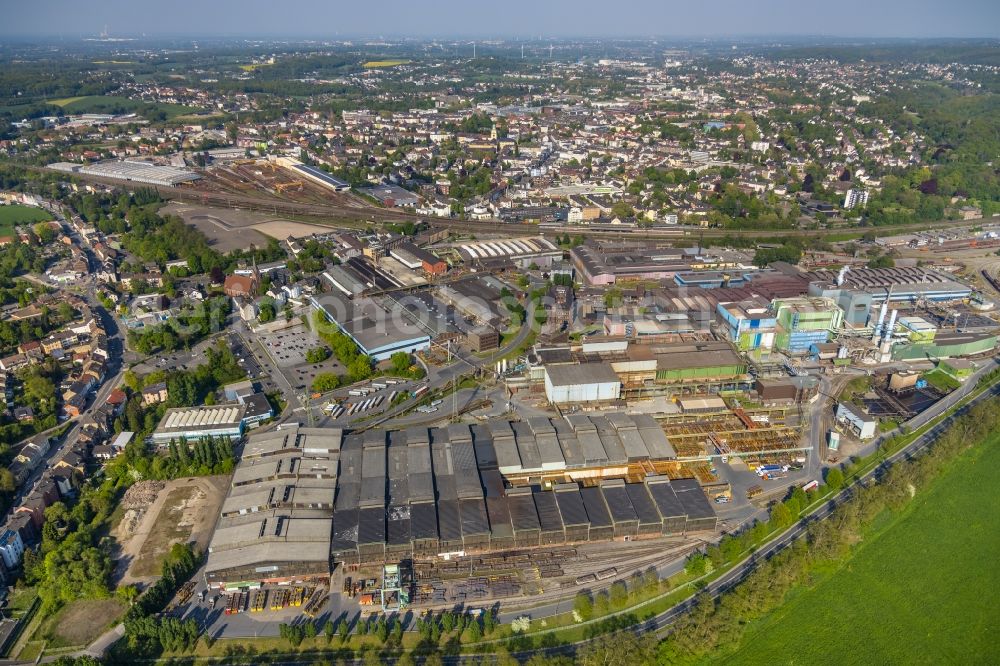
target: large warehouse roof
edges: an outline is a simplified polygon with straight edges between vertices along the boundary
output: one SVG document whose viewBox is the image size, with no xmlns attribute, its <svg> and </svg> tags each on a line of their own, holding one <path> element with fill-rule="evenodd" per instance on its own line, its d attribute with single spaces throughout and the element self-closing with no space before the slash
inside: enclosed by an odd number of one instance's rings
<svg viewBox="0 0 1000 666">
<path fill-rule="evenodd" d="M 167 410 L 159 425 L 153 434 L 154 439 L 161 440 L 184 437 L 194 438 L 216 434 L 230 436 L 240 431 L 243 419 L 247 409 L 246 405 L 237 404 L 205 407 L 173 408 Z"/>
<path fill-rule="evenodd" d="M 222 511 L 210 548 L 206 576 L 214 585 L 250 580 L 284 580 L 329 573 L 329 558 L 343 562 L 373 561 L 407 552 L 429 556 L 450 550 L 479 550 L 611 538 L 611 516 L 618 534 L 666 534 L 714 527 L 714 513 L 696 481 L 685 500 L 692 505 L 689 510 L 664 487 L 654 494 L 642 484 L 611 483 L 584 494 L 574 483 L 558 483 L 557 493 L 509 486 L 519 475 L 581 467 L 591 479 L 596 466 L 619 469 L 632 461 L 673 459 L 675 455 L 661 427 L 649 416 L 614 413 L 598 417 L 576 414 L 565 420 L 541 417 L 520 421 L 494 420 L 481 424 L 387 431 L 375 429 L 342 437 L 340 430 L 311 429 L 295 426 L 250 436 Z M 621 523 L 625 506 L 635 529 Z M 667 516 L 660 508 L 671 507 Z"/>
<path fill-rule="evenodd" d="M 348 299 L 340 294 L 331 292 L 312 298 L 312 305 L 320 310 L 345 333 L 357 343 L 362 352 L 379 360 L 390 357 L 392 352 L 402 350 L 411 351 L 411 347 L 426 348 L 430 342 L 430 336 L 398 309 L 390 310 L 375 299 L 367 298 Z"/>
<path fill-rule="evenodd" d="M 337 479 L 341 434 L 339 429 L 303 428 L 295 425 L 250 436 L 236 470 L 209 548 L 206 577 L 215 584 L 265 578 L 287 578 L 328 573 L 331 523 Z"/>
<path fill-rule="evenodd" d="M 552 386 L 566 386 L 602 383 L 616 383 L 621 380 L 608 363 L 583 363 L 581 364 L 547 365 L 545 369 Z"/>
<path fill-rule="evenodd" d="M 80 173 L 107 178 L 173 187 L 181 183 L 201 178 L 198 174 L 186 168 L 170 166 L 163 166 L 141 161 L 127 160 L 121 161 L 110 160 L 83 166 L 75 170 Z M 50 167 L 62 170 L 68 170 L 64 162 Z"/>
<path fill-rule="evenodd" d="M 551 253 L 561 253 L 560 249 L 550 241 L 544 238 L 520 238 L 516 239 L 490 240 L 463 243 L 457 246 L 459 253 L 465 261 L 490 260 L 488 259 L 521 257 Z"/>
</svg>

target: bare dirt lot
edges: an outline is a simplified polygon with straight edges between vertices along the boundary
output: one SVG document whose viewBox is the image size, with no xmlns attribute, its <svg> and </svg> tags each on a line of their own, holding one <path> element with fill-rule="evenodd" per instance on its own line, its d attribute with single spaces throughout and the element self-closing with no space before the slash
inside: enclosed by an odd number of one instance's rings
<svg viewBox="0 0 1000 666">
<path fill-rule="evenodd" d="M 120 546 L 118 575 L 123 583 L 149 582 L 159 575 L 164 556 L 173 544 L 183 542 L 195 542 L 200 551 L 206 549 L 229 482 L 228 476 L 186 478 L 169 482 L 156 493 L 154 501 L 146 508 L 127 511 L 113 533 Z"/>
<path fill-rule="evenodd" d="M 290 236 L 297 238 L 307 237 L 317 233 L 321 234 L 325 233 L 329 233 L 334 230 L 333 228 L 305 223 L 283 220 L 273 220 L 254 225 L 252 229 L 263 234 L 282 240 Z"/>
<path fill-rule="evenodd" d="M 268 218 L 261 216 L 254 216 L 243 211 L 195 206 L 184 204 L 172 203 L 162 210 L 163 214 L 177 215 L 204 234 L 213 248 L 224 253 L 237 249 L 247 249 L 251 244 L 260 246 L 267 243 L 267 237 L 250 227 Z"/>
<path fill-rule="evenodd" d="M 44 636 L 50 647 L 87 645 L 96 638 L 117 618 L 121 615 L 126 606 L 121 601 L 114 599 L 90 599 L 73 601 L 45 621 L 37 635 Z"/>
<path fill-rule="evenodd" d="M 237 209 L 219 208 L 181 203 L 172 203 L 162 209 L 163 214 L 177 215 L 206 235 L 211 246 L 221 252 L 228 252 L 235 249 L 246 249 L 252 244 L 259 246 L 266 244 L 269 236 L 281 240 L 291 236 L 298 238 L 309 236 L 315 233 L 329 233 L 333 227 L 297 222 Z"/>
</svg>

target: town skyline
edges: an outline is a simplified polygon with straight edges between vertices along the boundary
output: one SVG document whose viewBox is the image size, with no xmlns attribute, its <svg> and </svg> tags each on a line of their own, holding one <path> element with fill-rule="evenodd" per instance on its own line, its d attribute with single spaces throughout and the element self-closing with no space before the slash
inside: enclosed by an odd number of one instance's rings
<svg viewBox="0 0 1000 666">
<path fill-rule="evenodd" d="M 224 1 L 206 5 L 186 0 L 175 3 L 170 13 L 149 12 L 146 5 L 113 0 L 97 6 L 82 6 L 62 0 L 44 0 L 40 3 L 10 7 L 0 30 L 2 36 L 91 36 L 106 32 L 126 36 L 166 37 L 189 36 L 335 38 L 339 37 L 494 38 L 689 38 L 786 37 L 792 35 L 858 39 L 1000 38 L 1000 6 L 986 0 L 965 0 L 950 4 L 946 11 L 937 2 L 892 0 L 874 4 L 856 0 L 805 8 L 799 3 L 773 0 L 754 6 L 752 13 L 742 2 L 724 0 L 700 8 L 677 2 L 659 3 L 631 0 L 616 5 L 614 13 L 594 0 L 548 2 L 542 5 L 516 0 L 500 9 L 446 0 L 431 8 L 393 1 L 385 2 L 376 22 L 367 8 L 339 6 L 308 0 L 290 3 L 289 11 L 274 14 L 269 3 L 256 0 L 239 3 Z"/>
</svg>

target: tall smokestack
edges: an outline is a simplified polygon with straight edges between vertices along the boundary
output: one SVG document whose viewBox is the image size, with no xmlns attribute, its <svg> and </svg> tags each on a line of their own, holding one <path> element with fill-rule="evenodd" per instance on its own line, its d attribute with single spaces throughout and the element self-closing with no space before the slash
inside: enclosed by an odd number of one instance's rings
<svg viewBox="0 0 1000 666">
<path fill-rule="evenodd" d="M 888 299 L 881 306 L 873 338 L 873 342 L 876 342 L 881 337 L 882 329 L 888 306 Z"/>
<path fill-rule="evenodd" d="M 894 327 L 899 310 L 893 309 L 890 318 L 889 322 L 884 332 L 884 337 L 883 339 L 886 343 L 890 340 Z"/>
</svg>

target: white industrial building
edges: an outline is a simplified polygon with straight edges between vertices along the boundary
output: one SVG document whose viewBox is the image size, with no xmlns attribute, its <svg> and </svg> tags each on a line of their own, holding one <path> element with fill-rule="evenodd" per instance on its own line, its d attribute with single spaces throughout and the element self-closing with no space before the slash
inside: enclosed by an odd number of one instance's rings
<svg viewBox="0 0 1000 666">
<path fill-rule="evenodd" d="M 62 171 L 73 172 L 106 178 L 169 187 L 173 187 L 185 182 L 199 179 L 200 175 L 186 168 L 171 166 L 163 166 L 141 161 L 131 160 L 109 160 L 84 166 L 68 163 L 57 163 L 49 165 L 49 168 Z"/>
<path fill-rule="evenodd" d="M 456 247 L 460 255 L 466 263 L 479 263 L 507 259 L 522 267 L 526 267 L 532 263 L 536 263 L 541 266 L 549 266 L 553 260 L 562 258 L 562 250 L 546 238 L 519 238 L 511 239 L 478 241 L 461 243 Z"/>
<path fill-rule="evenodd" d="M 583 364 L 571 364 L 549 365 L 545 366 L 545 391 L 547 399 L 553 404 L 589 403 L 613 401 L 619 399 L 621 394 L 621 380 L 608 363 L 585 363 Z"/>
<path fill-rule="evenodd" d="M 189 441 L 196 441 L 203 438 L 223 438 L 236 439 L 242 436 L 244 424 L 244 418 L 247 408 L 244 404 L 168 409 L 153 435 L 154 442 L 163 445 L 173 440 L 185 439 Z"/>
<path fill-rule="evenodd" d="M 877 430 L 878 422 L 876 418 L 863 412 L 855 406 L 845 402 L 839 402 L 835 417 L 837 422 L 845 426 L 856 436 L 863 441 L 875 437 Z"/>
</svg>

